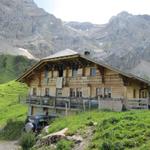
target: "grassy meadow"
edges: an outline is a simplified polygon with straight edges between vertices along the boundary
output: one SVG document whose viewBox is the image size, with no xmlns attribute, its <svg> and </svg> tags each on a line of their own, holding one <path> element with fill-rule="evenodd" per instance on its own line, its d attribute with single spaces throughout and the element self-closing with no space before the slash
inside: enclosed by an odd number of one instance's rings
<svg viewBox="0 0 150 150">
<path fill-rule="evenodd" d="M 92 150 L 122 150 L 126 149 L 139 150 L 149 150 L 150 148 L 150 111 L 139 110 L 139 111 L 116 112 L 99 111 L 95 111 L 80 113 L 80 114 L 67 117 L 58 119 L 54 122 L 51 125 L 49 129 L 49 133 L 55 132 L 64 128 L 69 128 L 68 135 L 72 135 L 76 133 L 80 134 L 85 138 L 84 136 L 87 131 L 88 126 L 90 126 L 91 122 L 96 122 L 97 124 L 93 129 L 92 141 L 89 144 L 87 149 Z"/>
<path fill-rule="evenodd" d="M 19 95 L 23 95 L 27 94 L 27 87 L 23 84 L 13 81 L 3 84 L 0 84 L 0 128 L 4 127 L 5 128 L 1 131 L 0 132 L 0 139 L 11 139 L 13 140 L 19 136 L 21 128 L 22 128 L 27 112 L 27 106 L 20 104 L 18 98 Z"/>
<path fill-rule="evenodd" d="M 87 150 L 122 150 L 126 149 L 126 150 L 130 149 L 135 150 L 150 150 L 150 111 L 146 110 L 141 110 L 121 112 L 114 112 L 108 111 L 97 110 L 93 111 L 81 112 L 77 114 L 56 119 L 50 126 L 49 133 L 52 133 L 58 131 L 67 127 L 69 129 L 67 133 L 69 135 L 78 134 L 82 135 L 83 138 L 87 139 L 87 131 L 89 127 L 92 127 L 93 132 L 91 136 L 91 140 L 88 145 Z M 27 106 L 19 103 L 18 98 L 19 95 L 25 95 L 27 92 L 27 87 L 23 84 L 13 81 L 0 85 L 0 128 L 4 127 L 3 130 L 0 130 L 0 140 L 14 140 L 19 138 L 21 134 L 22 129 L 27 112 Z M 59 147 L 59 150 L 63 147 L 64 150 L 70 150 L 73 145 L 73 143 L 63 140 L 57 143 L 57 147 Z M 95 126 L 91 126 L 92 121 L 97 124 Z"/>
</svg>

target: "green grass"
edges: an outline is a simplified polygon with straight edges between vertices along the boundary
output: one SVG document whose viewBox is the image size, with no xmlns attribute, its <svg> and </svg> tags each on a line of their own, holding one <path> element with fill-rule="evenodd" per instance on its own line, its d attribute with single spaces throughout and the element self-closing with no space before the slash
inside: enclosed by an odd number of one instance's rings
<svg viewBox="0 0 150 150">
<path fill-rule="evenodd" d="M 68 141 L 68 140 L 63 139 L 59 141 L 56 146 L 56 150 L 71 150 L 74 144 L 72 141 Z"/>
<path fill-rule="evenodd" d="M 89 145 L 89 149 L 98 150 L 122 150 L 126 149 L 143 150 L 148 150 L 150 146 L 150 111 L 147 111 L 142 110 L 138 111 L 118 112 L 91 111 L 91 112 L 80 113 L 80 114 L 58 119 L 50 125 L 49 131 L 50 133 L 55 132 L 64 128 L 69 128 L 69 130 L 67 134 L 70 135 L 77 133 L 75 132 L 80 132 L 80 133 L 83 137 L 90 122 L 97 122 L 97 124 L 94 130 L 92 141 Z"/>
<path fill-rule="evenodd" d="M 5 84 L 1 84 L 0 87 L 0 118 L 0 125 L 1 125 L 5 124 L 7 120 L 12 119 L 21 119 L 25 117 L 25 113 L 27 112 L 27 107 L 25 105 L 21 105 L 19 102 L 18 96 L 27 94 L 27 87 L 23 84 L 17 83 L 19 82 L 12 81 Z"/>
<path fill-rule="evenodd" d="M 20 134 L 20 131 L 23 125 L 23 123 L 27 113 L 27 106 L 20 104 L 18 98 L 19 95 L 23 95 L 27 94 L 27 87 L 23 84 L 13 81 L 3 84 L 0 85 L 0 128 L 4 127 L 5 128 L 1 131 L 0 132 L 0 139 L 13 139 L 17 138 Z"/>
</svg>

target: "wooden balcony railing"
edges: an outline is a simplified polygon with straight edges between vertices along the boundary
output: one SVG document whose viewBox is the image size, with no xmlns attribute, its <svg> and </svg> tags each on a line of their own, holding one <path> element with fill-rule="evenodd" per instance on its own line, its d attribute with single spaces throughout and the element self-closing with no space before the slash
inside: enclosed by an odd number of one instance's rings
<svg viewBox="0 0 150 150">
<path fill-rule="evenodd" d="M 98 108 L 102 109 L 104 108 L 109 109 L 116 110 L 116 109 L 121 111 L 122 109 L 122 105 L 124 100 L 121 98 L 107 98 L 99 99 L 95 97 L 91 98 L 87 98 L 83 97 L 82 98 L 72 97 L 64 97 L 42 96 L 28 96 L 26 97 L 21 97 L 19 98 L 21 103 L 32 105 L 36 105 L 42 107 L 52 108 L 61 109 L 66 109 L 81 110 L 94 109 Z M 127 108 L 130 109 L 149 109 L 149 99 L 147 98 L 139 98 L 135 99 L 128 99 L 127 102 Z"/>
<path fill-rule="evenodd" d="M 74 97 L 55 97 L 51 96 L 47 97 L 37 96 L 29 96 L 25 98 L 20 98 L 20 102 L 32 105 L 37 105 L 43 107 L 55 108 L 64 109 L 74 109 L 81 110 L 94 109 L 99 108 L 100 102 L 100 101 L 104 100 L 104 99 L 97 100 L 99 99 L 95 97 L 91 98 L 87 98 L 83 97 L 82 98 Z M 122 101 L 122 99 L 118 98 L 115 99 L 111 98 L 106 98 L 105 97 L 105 101 Z"/>
<path fill-rule="evenodd" d="M 149 98 L 135 98 L 133 99 L 129 99 L 128 102 L 128 108 L 131 109 L 149 109 Z"/>
</svg>

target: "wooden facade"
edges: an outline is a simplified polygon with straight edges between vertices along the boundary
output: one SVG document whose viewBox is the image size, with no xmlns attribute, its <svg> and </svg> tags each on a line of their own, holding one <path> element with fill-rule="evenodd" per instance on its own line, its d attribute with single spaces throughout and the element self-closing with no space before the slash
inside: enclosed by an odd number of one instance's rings
<svg viewBox="0 0 150 150">
<path fill-rule="evenodd" d="M 81 108 L 85 110 L 88 104 L 88 109 L 95 104 L 95 107 L 97 104 L 97 108 L 108 108 L 120 111 L 122 109 L 122 105 L 128 107 L 128 100 L 135 99 L 147 99 L 149 102 L 149 82 L 137 77 L 133 76 L 127 74 L 117 70 L 107 65 L 102 64 L 91 59 L 89 57 L 83 56 L 77 53 L 72 53 L 68 55 L 57 56 L 48 58 L 42 60 L 34 66 L 28 71 L 23 74 L 18 80 L 19 81 L 27 83 L 29 87 L 29 96 L 27 100 L 30 105 L 30 109 L 29 114 L 32 115 L 37 114 L 54 113 L 59 112 L 66 113 L 75 112 Z M 74 107 L 75 105 L 79 107 Z"/>
</svg>

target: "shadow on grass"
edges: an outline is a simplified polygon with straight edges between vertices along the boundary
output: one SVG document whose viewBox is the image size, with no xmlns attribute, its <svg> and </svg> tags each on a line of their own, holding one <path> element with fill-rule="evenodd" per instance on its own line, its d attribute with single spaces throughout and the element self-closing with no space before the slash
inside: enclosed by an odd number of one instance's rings
<svg viewBox="0 0 150 150">
<path fill-rule="evenodd" d="M 20 138 L 24 124 L 24 123 L 25 122 L 21 121 L 12 120 L 11 119 L 7 121 L 7 124 L 3 127 L 4 128 L 0 130 L 0 140 L 11 140 L 9 141 L 13 140 L 16 140 Z"/>
</svg>

